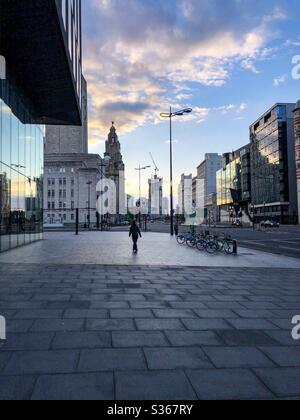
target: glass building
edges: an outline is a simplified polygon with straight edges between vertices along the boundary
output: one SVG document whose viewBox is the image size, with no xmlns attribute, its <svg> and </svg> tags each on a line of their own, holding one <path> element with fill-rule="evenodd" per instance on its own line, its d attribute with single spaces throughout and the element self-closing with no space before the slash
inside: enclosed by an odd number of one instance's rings
<svg viewBox="0 0 300 420">
<path fill-rule="evenodd" d="M 273 108 L 268 111 L 262 116 L 250 127 L 251 149 L 251 172 L 252 194 L 252 203 L 254 208 L 255 218 L 258 222 L 266 220 L 273 220 L 282 223 L 296 223 L 297 219 L 297 197 L 296 176 L 295 153 L 295 140 L 293 110 L 296 104 L 276 104 Z"/>
<path fill-rule="evenodd" d="M 242 211 L 248 212 L 248 207 L 251 200 L 250 152 L 250 145 L 247 145 L 236 151 L 231 153 L 227 153 L 223 155 L 223 168 L 217 172 L 217 204 L 220 208 L 221 212 L 225 212 L 221 218 L 227 219 L 228 215 L 235 212 L 237 214 Z"/>
<path fill-rule="evenodd" d="M 33 0 L 29 2 L 21 2 L 17 0 L 0 0 L 0 252 L 38 240 L 42 238 L 43 206 L 44 126 L 49 125 L 67 125 L 78 126 L 82 125 L 81 112 L 81 0 Z"/>
</svg>

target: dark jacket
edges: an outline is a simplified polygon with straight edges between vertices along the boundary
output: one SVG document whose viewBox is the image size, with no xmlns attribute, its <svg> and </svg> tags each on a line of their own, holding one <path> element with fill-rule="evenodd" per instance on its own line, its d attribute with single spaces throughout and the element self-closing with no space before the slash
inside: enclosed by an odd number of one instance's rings
<svg viewBox="0 0 300 420">
<path fill-rule="evenodd" d="M 141 237 L 142 237 L 141 232 L 138 226 L 136 225 L 132 225 L 130 229 L 130 231 L 129 236 L 136 237 L 140 236 Z"/>
</svg>

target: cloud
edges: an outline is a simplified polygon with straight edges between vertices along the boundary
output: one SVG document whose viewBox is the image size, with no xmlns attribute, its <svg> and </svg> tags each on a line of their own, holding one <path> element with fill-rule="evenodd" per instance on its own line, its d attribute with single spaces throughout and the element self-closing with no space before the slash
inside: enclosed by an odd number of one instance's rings
<svg viewBox="0 0 300 420">
<path fill-rule="evenodd" d="M 260 1 L 260 7 L 254 7 L 254 0 L 226 0 L 226 8 L 220 6 L 220 0 L 146 0 L 86 0 L 83 5 L 85 22 L 84 33 L 84 72 L 89 84 L 90 110 L 90 134 L 95 142 L 106 136 L 111 121 L 115 120 L 120 133 L 127 133 L 148 122 L 155 124 L 160 123 L 159 112 L 167 110 L 171 103 L 174 108 L 194 105 L 194 114 L 187 117 L 197 122 L 204 122 L 210 111 L 200 105 L 193 104 L 192 84 L 196 84 L 219 89 L 229 81 L 235 65 L 258 74 L 257 63 L 269 58 L 274 51 L 266 47 L 274 35 L 272 23 L 285 18 L 285 14 L 277 7 L 273 8 Z M 257 15 L 257 9 L 261 10 L 260 16 Z"/>
<path fill-rule="evenodd" d="M 279 85 L 282 84 L 286 82 L 287 78 L 287 76 L 286 75 L 283 75 L 279 76 L 273 80 L 273 86 L 277 87 L 281 86 Z"/>
</svg>

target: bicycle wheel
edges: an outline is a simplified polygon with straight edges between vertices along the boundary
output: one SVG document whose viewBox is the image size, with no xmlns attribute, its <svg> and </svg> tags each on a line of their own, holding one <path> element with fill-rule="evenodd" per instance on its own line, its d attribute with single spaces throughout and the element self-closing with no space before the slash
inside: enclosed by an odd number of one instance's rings
<svg viewBox="0 0 300 420">
<path fill-rule="evenodd" d="M 234 246 L 233 242 L 231 242 L 225 241 L 224 245 L 224 249 L 227 254 L 232 255 L 234 252 Z"/>
<path fill-rule="evenodd" d="M 208 241 L 207 243 L 206 250 L 208 253 L 213 254 L 217 252 L 217 245 L 215 241 Z"/>
<path fill-rule="evenodd" d="M 196 243 L 196 242 L 195 238 L 188 238 L 186 242 L 188 246 L 188 247 L 192 248 L 195 247 Z"/>
<path fill-rule="evenodd" d="M 200 240 L 198 240 L 196 244 L 198 250 L 200 251 L 204 251 L 207 245 L 206 240 L 202 239 Z"/>
<path fill-rule="evenodd" d="M 181 245 L 183 245 L 185 243 L 186 239 L 184 235 L 180 235 L 175 239 L 177 239 L 177 243 Z"/>
</svg>

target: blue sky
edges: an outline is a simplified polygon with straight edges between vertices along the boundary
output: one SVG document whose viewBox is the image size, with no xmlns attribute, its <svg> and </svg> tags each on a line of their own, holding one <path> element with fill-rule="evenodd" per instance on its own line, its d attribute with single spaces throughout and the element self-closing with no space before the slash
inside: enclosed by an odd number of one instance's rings
<svg viewBox="0 0 300 420">
<path fill-rule="evenodd" d="M 296 102 L 300 97 L 300 81 L 292 77 L 292 58 L 300 54 L 300 0 L 83 0 L 84 73 L 89 83 L 89 98 L 90 152 L 104 154 L 104 142 L 113 119 L 116 123 L 126 166 L 127 192 L 138 194 L 137 175 L 134 170 L 139 164 L 146 165 L 151 164 L 149 152 L 153 153 L 167 186 L 169 163 L 168 125 L 159 118 L 159 113 L 167 111 L 170 104 L 175 108 L 190 106 L 195 110 L 192 115 L 174 123 L 174 170 L 177 179 L 184 172 L 194 174 L 205 153 L 214 152 L 224 153 L 240 147 L 249 141 L 249 126 L 263 112 L 277 102 Z M 143 188 L 146 195 L 146 181 Z M 152 170 L 144 175 L 151 175 Z"/>
</svg>

